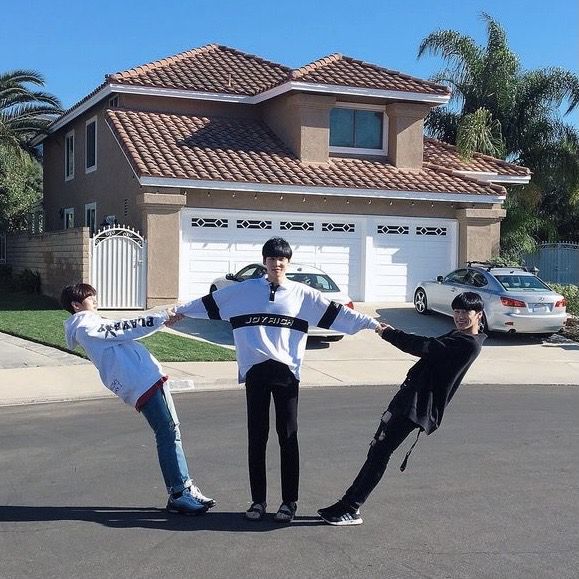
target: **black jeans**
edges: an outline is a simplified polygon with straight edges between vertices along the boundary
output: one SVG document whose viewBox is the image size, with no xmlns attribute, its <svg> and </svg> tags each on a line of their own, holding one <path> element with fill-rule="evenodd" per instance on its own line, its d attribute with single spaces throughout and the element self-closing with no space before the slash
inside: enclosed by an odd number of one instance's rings
<svg viewBox="0 0 579 579">
<path fill-rule="evenodd" d="M 266 472 L 266 449 L 269 432 L 269 411 L 271 396 L 273 396 L 276 419 L 276 427 L 280 448 L 282 497 L 283 502 L 298 501 L 299 471 L 299 451 L 297 433 L 297 415 L 299 383 L 287 365 L 271 360 L 252 366 L 246 377 L 246 388 L 248 431 L 248 457 L 251 494 L 253 502 L 266 502 L 267 489 Z"/>
<path fill-rule="evenodd" d="M 363 504 L 381 479 L 385 471 L 391 455 L 417 426 L 406 417 L 393 415 L 386 411 L 383 416 L 377 431 L 371 443 L 367 458 L 358 475 L 342 499 L 347 505 L 357 509 Z"/>
</svg>

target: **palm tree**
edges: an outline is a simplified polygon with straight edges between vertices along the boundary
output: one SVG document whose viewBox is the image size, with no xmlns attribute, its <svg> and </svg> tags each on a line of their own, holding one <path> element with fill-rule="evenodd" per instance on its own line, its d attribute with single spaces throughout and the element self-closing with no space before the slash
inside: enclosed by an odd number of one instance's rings
<svg viewBox="0 0 579 579">
<path fill-rule="evenodd" d="M 556 220 L 560 226 L 569 211 L 577 217 L 579 213 L 577 199 L 579 191 L 579 132 L 561 118 L 579 105 L 579 76 L 560 68 L 549 68 L 527 71 L 523 70 L 517 56 L 509 47 L 504 29 L 488 14 L 482 13 L 487 29 L 486 46 L 480 46 L 470 37 L 451 30 L 433 32 L 421 42 L 418 52 L 419 59 L 427 53 L 442 57 L 446 66 L 432 80 L 450 85 L 452 97 L 448 107 L 433 110 L 426 121 L 426 129 L 432 136 L 457 145 L 459 152 L 466 158 L 478 151 L 525 165 L 533 172 L 532 190 L 539 190 L 536 210 L 545 217 L 542 225 L 532 220 L 538 237 L 545 237 L 548 230 L 552 232 L 553 210 L 558 205 Z M 567 105 L 563 115 L 560 111 L 563 104 Z M 525 204 L 516 210 L 525 211 Z"/>
<path fill-rule="evenodd" d="M 37 72 L 29 70 L 16 70 L 0 74 L 0 146 L 6 146 L 18 150 L 23 150 L 29 153 L 33 153 L 33 149 L 30 143 L 35 136 L 45 133 L 55 116 L 63 112 L 59 100 L 54 96 L 46 92 L 30 89 L 26 85 L 44 86 L 44 78 Z"/>
</svg>

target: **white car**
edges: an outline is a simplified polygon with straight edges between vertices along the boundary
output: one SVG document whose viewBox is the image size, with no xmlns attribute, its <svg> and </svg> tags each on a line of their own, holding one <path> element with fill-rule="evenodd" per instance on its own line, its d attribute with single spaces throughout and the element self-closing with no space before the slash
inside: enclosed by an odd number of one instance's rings
<svg viewBox="0 0 579 579">
<path fill-rule="evenodd" d="M 438 276 L 436 280 L 422 281 L 417 286 L 414 295 L 414 303 L 417 313 L 426 314 L 430 310 L 452 316 L 451 302 L 460 292 L 471 291 L 479 293 L 484 301 L 484 312 L 482 322 L 483 332 L 530 333 L 541 334 L 546 336 L 559 331 L 564 326 L 566 319 L 566 301 L 564 297 L 551 289 L 548 285 L 531 272 L 519 267 L 498 267 L 488 264 L 469 262 L 467 266 L 456 270 L 445 276 Z"/>
<path fill-rule="evenodd" d="M 286 277 L 291 280 L 305 284 L 322 292 L 327 299 L 344 305 L 353 309 L 353 302 L 347 294 L 343 293 L 330 276 L 321 270 L 312 266 L 293 263 L 290 262 L 286 271 Z M 212 292 L 230 285 L 251 279 L 263 277 L 266 273 L 266 269 L 263 264 L 253 263 L 244 267 L 235 274 L 230 273 L 222 277 L 217 278 L 211 283 L 210 290 Z M 336 331 L 310 326 L 307 335 L 322 338 L 328 341 L 337 341 L 343 338 L 344 334 Z"/>
</svg>

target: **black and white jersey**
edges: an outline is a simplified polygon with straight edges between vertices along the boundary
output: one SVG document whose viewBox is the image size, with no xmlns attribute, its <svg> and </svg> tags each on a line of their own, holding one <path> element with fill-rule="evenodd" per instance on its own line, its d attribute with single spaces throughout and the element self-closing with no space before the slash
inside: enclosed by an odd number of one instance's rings
<svg viewBox="0 0 579 579">
<path fill-rule="evenodd" d="M 222 289 L 178 307 L 177 312 L 190 317 L 229 321 L 232 325 L 239 370 L 239 381 L 244 382 L 247 371 L 254 365 L 270 359 L 286 364 L 299 381 L 301 368 L 306 346 L 308 327 L 312 325 L 349 334 L 353 334 L 363 329 L 375 329 L 380 324 L 372 318 L 324 298 L 320 292 L 306 285 L 286 279 L 281 285 L 272 284 L 265 277 L 245 281 Z"/>
</svg>

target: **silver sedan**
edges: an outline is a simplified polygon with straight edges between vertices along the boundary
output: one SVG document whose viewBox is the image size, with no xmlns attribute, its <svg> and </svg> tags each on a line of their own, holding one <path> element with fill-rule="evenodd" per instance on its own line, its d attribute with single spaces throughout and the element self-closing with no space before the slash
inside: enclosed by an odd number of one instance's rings
<svg viewBox="0 0 579 579">
<path fill-rule="evenodd" d="M 565 297 L 551 290 L 549 286 L 535 275 L 522 268 L 511 268 L 469 264 L 469 266 L 454 271 L 445 276 L 439 276 L 436 280 L 419 282 L 414 293 L 414 304 L 417 312 L 426 315 L 430 310 L 452 316 L 451 302 L 460 292 L 473 291 L 481 295 L 484 302 L 483 331 L 489 332 L 530 333 L 549 335 L 559 331 L 564 325 L 567 317 Z"/>
</svg>

